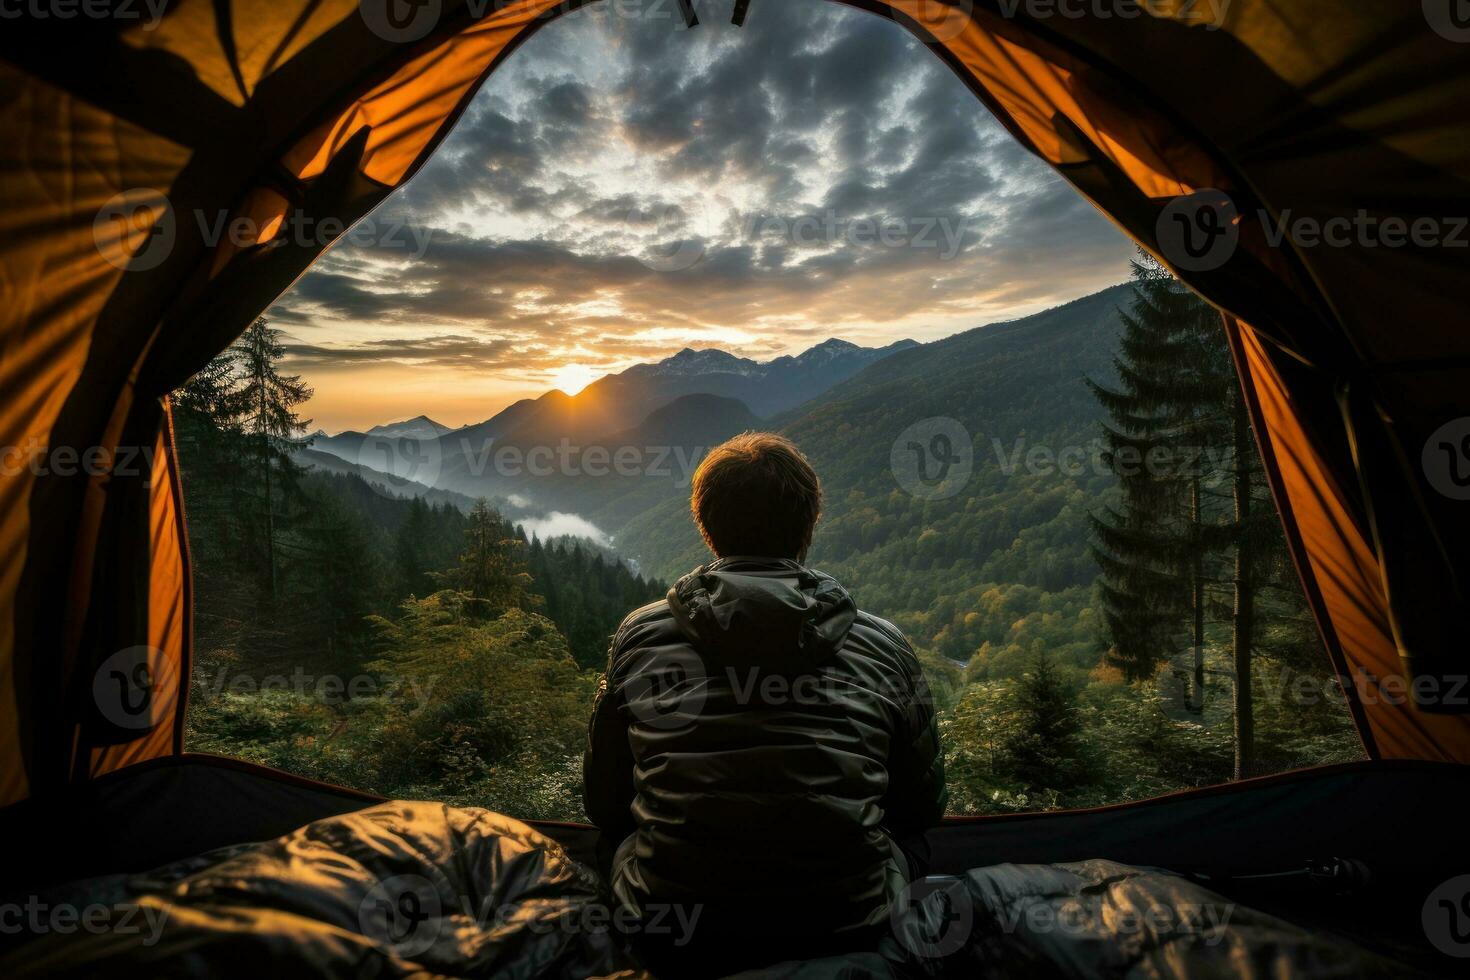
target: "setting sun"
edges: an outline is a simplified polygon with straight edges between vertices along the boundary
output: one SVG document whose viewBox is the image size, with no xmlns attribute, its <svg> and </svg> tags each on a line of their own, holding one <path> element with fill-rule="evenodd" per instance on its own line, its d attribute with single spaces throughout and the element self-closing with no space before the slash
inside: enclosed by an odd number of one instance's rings
<svg viewBox="0 0 1470 980">
<path fill-rule="evenodd" d="M 549 374 L 552 387 L 559 389 L 569 395 L 576 395 L 599 376 L 598 372 L 593 368 L 583 364 L 566 364 Z"/>
</svg>

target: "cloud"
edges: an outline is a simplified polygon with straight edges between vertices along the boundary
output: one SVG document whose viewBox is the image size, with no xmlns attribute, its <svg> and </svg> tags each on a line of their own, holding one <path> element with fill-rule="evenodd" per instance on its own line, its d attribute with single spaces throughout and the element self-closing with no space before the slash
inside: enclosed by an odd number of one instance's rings
<svg viewBox="0 0 1470 980">
<path fill-rule="evenodd" d="M 1069 299 L 1125 278 L 1132 246 L 1060 179 L 1020 149 L 957 78 L 917 41 L 883 18 L 832 3 L 759 3 L 742 31 L 701 5 L 702 27 L 686 32 L 666 0 L 591 5 L 540 30 L 485 85 L 438 153 L 380 212 L 430 236 L 422 256 L 384 245 L 341 245 L 284 296 L 272 312 L 298 338 L 291 357 L 304 371 L 384 362 L 530 378 L 568 360 L 610 369 L 672 353 L 693 339 L 712 338 L 743 353 L 781 352 L 811 337 L 847 333 L 867 342 L 954 332 L 1028 306 Z M 649 267 L 679 243 L 693 243 L 703 260 L 671 273 Z M 896 222 L 903 232 L 885 237 L 853 232 Z M 825 230 L 815 236 L 795 233 L 815 221 Z"/>
<path fill-rule="evenodd" d="M 470 367 L 498 361 L 509 351 L 509 342 L 499 340 L 490 341 L 466 336 L 431 336 L 418 339 L 395 339 L 369 340 L 357 345 L 327 347 L 292 343 L 286 345 L 287 364 L 295 370 L 330 368 L 366 363 L 391 362 L 449 367 Z"/>
</svg>

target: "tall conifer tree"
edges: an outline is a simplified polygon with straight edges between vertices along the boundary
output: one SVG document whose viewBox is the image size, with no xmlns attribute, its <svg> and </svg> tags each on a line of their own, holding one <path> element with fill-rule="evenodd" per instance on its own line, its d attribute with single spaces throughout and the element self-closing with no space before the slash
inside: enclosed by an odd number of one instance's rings
<svg viewBox="0 0 1470 980">
<path fill-rule="evenodd" d="M 313 395 L 312 389 L 297 376 L 281 375 L 278 366 L 285 353 L 281 340 L 281 332 L 270 327 L 266 318 L 257 319 L 229 350 L 236 360 L 243 385 L 243 428 L 254 454 L 262 490 L 260 504 L 263 521 L 263 542 L 267 595 L 274 602 L 277 586 L 277 491 L 294 491 L 298 470 L 292 459 L 292 453 L 308 443 L 299 436 L 311 420 L 299 418 L 294 409 Z"/>
<path fill-rule="evenodd" d="M 1105 459 L 1120 479 L 1122 504 L 1092 521 L 1098 544 L 1093 551 L 1104 573 L 1102 588 L 1105 618 L 1113 643 L 1105 659 L 1131 679 L 1147 679 L 1183 645 L 1191 651 L 1190 708 L 1203 711 L 1206 676 L 1204 658 L 1208 553 L 1216 542 L 1206 527 L 1213 521 L 1206 485 L 1215 476 L 1208 448 L 1228 444 L 1228 404 L 1233 375 L 1217 312 L 1188 290 L 1144 252 L 1134 264 L 1133 311 L 1120 314 L 1125 327 L 1115 363 L 1119 379 L 1117 388 L 1089 383 L 1113 421 L 1104 427 Z"/>
</svg>

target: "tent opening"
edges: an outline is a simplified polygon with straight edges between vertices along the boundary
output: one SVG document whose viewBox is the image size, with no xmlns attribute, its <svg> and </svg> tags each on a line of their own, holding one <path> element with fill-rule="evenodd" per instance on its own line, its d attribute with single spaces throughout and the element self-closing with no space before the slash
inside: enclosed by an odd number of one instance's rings
<svg viewBox="0 0 1470 980">
<path fill-rule="evenodd" d="M 520 46 L 480 88 L 454 129 L 414 178 L 353 227 L 254 324 L 172 396 L 194 587 L 194 657 L 185 745 L 392 797 L 441 799 L 532 819 L 581 820 L 580 763 L 590 701 L 619 620 L 710 557 L 688 513 L 689 478 L 705 450 L 745 430 L 773 430 L 793 438 L 823 477 L 826 503 L 810 560 L 910 637 L 941 715 L 954 814 L 984 814 L 1097 806 L 1365 756 L 1303 590 L 1260 453 L 1227 322 L 1020 145 L 952 71 L 898 24 L 852 7 L 813 1 L 754 5 L 741 31 L 717 20 L 688 31 L 670 4 L 594 5 L 563 16 Z"/>
</svg>

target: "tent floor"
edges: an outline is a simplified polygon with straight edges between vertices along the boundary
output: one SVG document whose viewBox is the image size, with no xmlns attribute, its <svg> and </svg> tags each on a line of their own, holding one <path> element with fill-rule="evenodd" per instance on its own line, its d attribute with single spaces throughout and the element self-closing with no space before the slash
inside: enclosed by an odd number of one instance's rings
<svg viewBox="0 0 1470 980">
<path fill-rule="evenodd" d="M 1099 858 L 1202 876 L 1208 886 L 1234 900 L 1312 928 L 1337 933 L 1438 973 L 1456 964 L 1428 944 L 1421 919 L 1425 901 L 1437 884 L 1470 872 L 1470 847 L 1464 838 L 1470 795 L 1470 767 L 1416 762 L 1363 762 L 1295 772 L 1093 810 L 949 819 L 929 833 L 933 873 L 951 873 L 998 863 L 1052 863 Z M 144 763 L 95 780 L 65 800 L 43 805 L 32 800 L 0 812 L 0 832 L 12 847 L 3 889 L 11 897 L 71 879 L 143 870 L 213 848 L 278 836 L 312 820 L 369 806 L 380 798 L 231 759 L 189 753 Z M 600 836 L 595 828 L 577 824 L 532 822 L 582 860 L 595 866 Z M 1309 862 L 1349 859 L 1359 873 L 1333 883 L 1302 874 L 1253 879 L 1244 876 L 1300 872 Z"/>
</svg>

